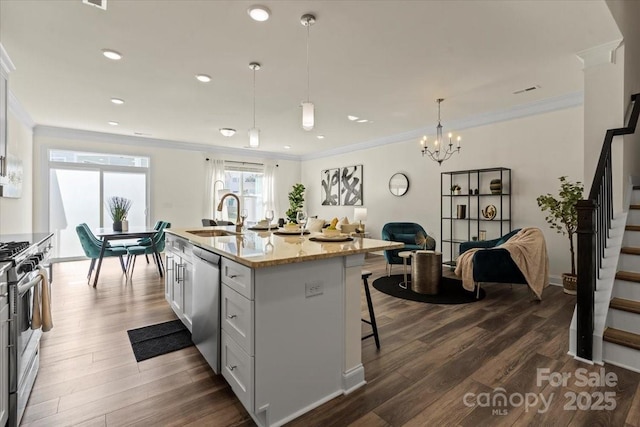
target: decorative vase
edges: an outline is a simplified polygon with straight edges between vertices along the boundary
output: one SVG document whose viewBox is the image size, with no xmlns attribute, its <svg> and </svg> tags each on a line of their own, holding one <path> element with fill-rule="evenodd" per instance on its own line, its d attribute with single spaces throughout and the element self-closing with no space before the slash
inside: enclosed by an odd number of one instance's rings
<svg viewBox="0 0 640 427">
<path fill-rule="evenodd" d="M 501 194 L 502 192 L 502 186 L 501 179 L 494 179 L 490 181 L 490 188 L 491 194 Z"/>
<path fill-rule="evenodd" d="M 457 218 L 460 219 L 465 219 L 466 217 L 466 205 L 457 205 Z"/>
<path fill-rule="evenodd" d="M 453 195 L 460 195 L 460 190 L 453 190 Z"/>
<path fill-rule="evenodd" d="M 116 231 L 123 231 L 122 226 L 122 221 L 114 221 L 113 224 L 113 230 Z"/>
<path fill-rule="evenodd" d="M 563 273 L 562 276 L 564 293 L 571 295 L 576 295 L 577 293 L 577 275 L 567 274 L 569 273 Z"/>
<path fill-rule="evenodd" d="M 121 222 L 122 224 L 121 229 L 122 227 L 122 231 L 128 231 L 129 227 L 128 227 L 129 225 L 128 220 L 122 220 Z"/>
</svg>

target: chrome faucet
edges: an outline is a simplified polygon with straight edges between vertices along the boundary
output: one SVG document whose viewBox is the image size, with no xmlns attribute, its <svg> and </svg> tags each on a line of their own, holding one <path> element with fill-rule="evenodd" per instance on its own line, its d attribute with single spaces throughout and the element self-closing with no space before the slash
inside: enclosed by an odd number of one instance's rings
<svg viewBox="0 0 640 427">
<path fill-rule="evenodd" d="M 222 211 L 223 203 L 225 199 L 226 198 L 230 196 L 236 199 L 237 203 L 237 220 L 235 225 L 236 229 L 236 232 L 241 232 L 243 226 L 243 222 L 240 213 L 240 201 L 238 196 L 232 193 L 227 193 L 222 196 L 220 201 L 217 207 L 217 211 L 220 212 Z"/>
</svg>

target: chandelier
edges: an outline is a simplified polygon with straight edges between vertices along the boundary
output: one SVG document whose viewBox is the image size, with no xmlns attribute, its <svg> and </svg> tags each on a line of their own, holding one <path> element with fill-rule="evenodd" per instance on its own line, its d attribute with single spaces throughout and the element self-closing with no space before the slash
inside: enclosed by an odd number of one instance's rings
<svg viewBox="0 0 640 427">
<path fill-rule="evenodd" d="M 431 148 L 428 141 L 426 135 L 420 140 L 422 156 L 427 155 L 433 160 L 437 162 L 441 165 L 443 161 L 447 160 L 451 157 L 453 153 L 460 151 L 460 143 L 461 137 L 457 136 L 456 140 L 457 144 L 456 148 L 453 147 L 453 137 L 452 133 L 448 133 L 448 145 L 443 138 L 443 134 L 440 115 L 440 108 L 441 102 L 445 100 L 442 97 L 436 100 L 438 104 L 438 123 L 436 131 L 436 138 Z"/>
</svg>

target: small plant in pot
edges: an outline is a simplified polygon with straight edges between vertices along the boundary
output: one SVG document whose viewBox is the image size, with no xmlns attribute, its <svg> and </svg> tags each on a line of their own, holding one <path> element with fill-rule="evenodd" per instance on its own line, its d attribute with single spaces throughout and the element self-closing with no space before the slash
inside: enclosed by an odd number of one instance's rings
<svg viewBox="0 0 640 427">
<path fill-rule="evenodd" d="M 122 222 L 126 220 L 132 201 L 126 198 L 117 196 L 112 196 L 107 201 L 107 205 L 109 213 L 113 221 L 113 231 L 123 231 Z"/>
<path fill-rule="evenodd" d="M 570 182 L 565 175 L 559 178 L 560 182 L 560 190 L 557 198 L 550 194 L 540 195 L 537 199 L 538 205 L 543 212 L 547 211 L 549 212 L 545 219 L 552 229 L 561 234 L 568 236 L 570 245 L 571 265 L 571 274 L 562 274 L 564 291 L 565 293 L 575 295 L 577 292 L 577 281 L 575 255 L 574 242 L 573 238 L 577 228 L 577 212 L 576 207 L 577 201 L 583 199 L 583 184 L 580 182 Z"/>
<path fill-rule="evenodd" d="M 451 190 L 452 194 L 457 195 L 459 195 L 461 190 L 461 187 L 459 185 L 455 184 L 451 186 Z"/>
</svg>

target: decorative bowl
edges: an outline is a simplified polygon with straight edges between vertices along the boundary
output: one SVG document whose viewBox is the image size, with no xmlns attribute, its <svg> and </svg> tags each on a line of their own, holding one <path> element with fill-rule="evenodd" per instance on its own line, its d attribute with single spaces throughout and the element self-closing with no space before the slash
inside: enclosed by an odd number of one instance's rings
<svg viewBox="0 0 640 427">
<path fill-rule="evenodd" d="M 286 223 L 283 228 L 287 231 L 299 231 L 300 229 L 299 225 L 298 224 L 290 223 Z"/>
<path fill-rule="evenodd" d="M 340 230 L 334 229 L 325 228 L 323 229 L 322 230 L 322 234 L 325 236 L 329 237 L 338 236 L 341 234 Z"/>
</svg>

